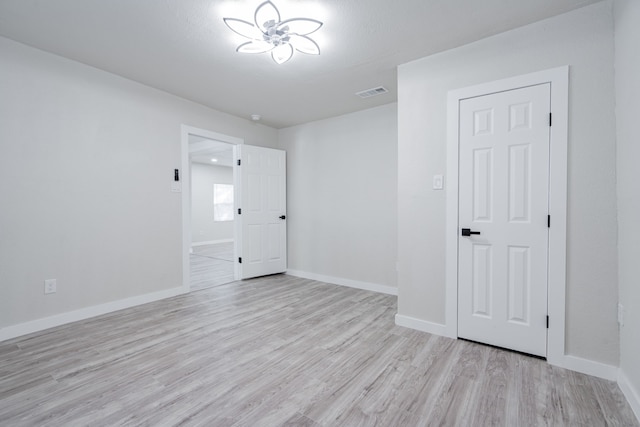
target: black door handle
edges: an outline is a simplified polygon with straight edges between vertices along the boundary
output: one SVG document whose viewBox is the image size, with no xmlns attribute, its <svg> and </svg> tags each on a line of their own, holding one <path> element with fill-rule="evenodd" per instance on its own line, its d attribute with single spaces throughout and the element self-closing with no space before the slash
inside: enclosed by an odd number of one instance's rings
<svg viewBox="0 0 640 427">
<path fill-rule="evenodd" d="M 279 219 L 284 220 L 286 219 L 286 216 L 285 215 L 281 215 L 279 218 Z"/>
<path fill-rule="evenodd" d="M 466 228 L 462 228 L 461 231 L 461 235 L 463 236 L 480 235 L 481 233 L 482 232 L 476 231 L 471 231 L 470 229 Z"/>
</svg>

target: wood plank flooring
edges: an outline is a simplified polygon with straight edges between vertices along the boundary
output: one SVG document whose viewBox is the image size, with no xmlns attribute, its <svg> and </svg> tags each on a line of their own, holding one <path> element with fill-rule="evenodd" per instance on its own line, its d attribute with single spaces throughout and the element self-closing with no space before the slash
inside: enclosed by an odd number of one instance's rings
<svg viewBox="0 0 640 427">
<path fill-rule="evenodd" d="M 193 247 L 193 252 L 190 256 L 191 280 L 191 290 L 197 290 L 228 283 L 234 281 L 234 269 L 233 258 L 234 244 L 231 242 L 199 246 Z"/>
<path fill-rule="evenodd" d="M 639 426 L 616 384 L 551 366 L 541 360 L 461 340 L 453 340 L 395 326 L 396 297 L 281 275 L 221 285 L 0 343 L 0 426 L 388 426 L 606 426 Z"/>
</svg>

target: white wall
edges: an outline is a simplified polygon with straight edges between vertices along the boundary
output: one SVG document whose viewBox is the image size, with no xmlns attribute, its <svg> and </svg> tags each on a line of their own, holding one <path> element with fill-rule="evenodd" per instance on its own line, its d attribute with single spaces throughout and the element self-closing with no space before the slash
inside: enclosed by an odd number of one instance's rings
<svg viewBox="0 0 640 427">
<path fill-rule="evenodd" d="M 213 216 L 213 188 L 214 184 L 233 184 L 233 169 L 230 167 L 192 163 L 191 166 L 191 194 L 192 206 L 191 213 L 192 243 L 206 242 L 224 240 L 232 240 L 234 237 L 234 221 L 214 221 Z"/>
<path fill-rule="evenodd" d="M 233 168 L 226 166 L 205 165 L 200 163 L 191 163 L 191 243 L 208 242 L 222 240 L 233 240 L 233 221 L 213 221 L 213 184 L 233 184 Z"/>
<path fill-rule="evenodd" d="M 397 192 L 397 109 L 395 103 L 372 109 L 279 130 L 279 147 L 287 151 L 287 178 L 288 268 L 294 270 L 396 288 Z"/>
<path fill-rule="evenodd" d="M 4 327 L 75 310 L 182 286 L 181 194 L 169 192 L 174 170 L 181 165 L 181 124 L 243 138 L 247 144 L 276 146 L 277 132 L 273 129 L 216 111 L 102 71 L 4 39 L 0 38 L 0 334 Z M 58 279 L 58 293 L 44 296 L 43 279 Z"/>
<path fill-rule="evenodd" d="M 613 22 L 610 2 L 604 2 L 403 65 L 399 69 L 399 248 L 399 314 L 438 324 L 445 324 L 445 192 L 430 190 L 433 174 L 446 174 L 446 103 L 449 90 L 570 64 L 569 122 L 567 296 L 566 350 L 568 354 L 611 365 L 618 364 L 618 337 L 616 321 L 617 275 L 615 170 L 616 162 L 613 69 Z"/>
<path fill-rule="evenodd" d="M 615 63 L 618 181 L 618 227 L 619 281 L 619 300 L 625 307 L 624 325 L 620 330 L 620 369 L 625 381 L 631 390 L 625 390 L 628 397 L 635 396 L 634 400 L 636 414 L 640 419 L 640 279 L 638 273 L 638 263 L 640 259 L 640 175 L 638 167 L 640 156 L 640 138 L 637 126 L 640 115 L 640 52 L 638 44 L 640 40 L 640 2 L 636 0 L 616 0 L 614 4 L 615 28 Z"/>
</svg>

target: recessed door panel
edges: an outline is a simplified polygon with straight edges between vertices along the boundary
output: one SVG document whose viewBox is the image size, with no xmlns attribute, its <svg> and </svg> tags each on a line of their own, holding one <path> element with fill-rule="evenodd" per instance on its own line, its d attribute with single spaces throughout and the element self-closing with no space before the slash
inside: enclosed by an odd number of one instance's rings
<svg viewBox="0 0 640 427">
<path fill-rule="evenodd" d="M 512 131 L 517 130 L 530 129 L 532 124 L 531 115 L 532 113 L 531 102 L 522 103 L 513 105 L 509 107 L 510 116 L 509 114 L 509 130 Z"/>
<path fill-rule="evenodd" d="M 493 188 L 492 181 L 493 172 L 492 167 L 492 148 L 486 148 L 484 149 L 477 149 L 473 151 L 474 160 L 473 165 L 473 217 L 474 221 L 491 221 L 492 199 L 492 192 Z"/>
<path fill-rule="evenodd" d="M 472 275 L 473 279 L 473 315 L 490 318 L 492 314 L 491 309 L 492 300 L 491 295 L 491 290 L 493 282 L 492 275 L 492 267 L 493 269 L 491 246 L 489 245 L 473 244 L 473 262 L 472 267 L 473 271 Z"/>
<path fill-rule="evenodd" d="M 267 207 L 270 212 L 280 212 L 283 204 L 282 201 L 283 194 L 282 193 L 281 177 L 277 175 L 268 175 L 266 178 L 266 185 L 268 197 L 267 198 L 268 207 Z"/>
<path fill-rule="evenodd" d="M 493 133 L 493 109 L 487 109 L 474 112 L 474 123 L 473 134 L 474 136 L 481 135 L 489 135 Z"/>
<path fill-rule="evenodd" d="M 524 144 L 522 145 L 514 145 L 509 147 L 509 195 L 508 193 L 509 219 L 510 222 L 528 222 L 530 219 L 530 189 L 531 185 L 530 156 L 530 144 Z"/>
<path fill-rule="evenodd" d="M 508 314 L 508 321 L 524 324 L 528 324 L 530 319 L 529 317 L 530 307 L 530 285 L 531 281 L 529 263 L 529 248 L 525 247 L 518 247 L 510 246 L 508 249 Z"/>
<path fill-rule="evenodd" d="M 247 254 L 243 257 L 246 263 L 258 263 L 262 261 L 263 257 L 262 249 L 263 245 L 264 225 L 260 224 L 247 224 L 246 230 L 248 235 L 246 237 L 247 245 L 243 253 Z"/>
<path fill-rule="evenodd" d="M 264 178 L 260 175 L 256 174 L 249 174 L 247 177 L 247 181 L 246 183 L 247 187 L 246 191 L 247 195 L 247 201 L 245 209 L 250 212 L 259 212 L 262 208 L 262 200 L 264 196 L 262 189 L 262 182 Z"/>
<path fill-rule="evenodd" d="M 275 261 L 280 260 L 283 254 L 279 237 L 283 230 L 284 225 L 279 223 L 267 224 L 268 242 L 268 259 L 271 261 Z"/>
</svg>

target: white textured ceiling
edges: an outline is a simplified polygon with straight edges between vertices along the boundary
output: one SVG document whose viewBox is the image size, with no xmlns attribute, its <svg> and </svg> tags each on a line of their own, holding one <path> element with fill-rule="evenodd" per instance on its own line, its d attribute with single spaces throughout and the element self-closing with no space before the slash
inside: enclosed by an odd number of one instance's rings
<svg viewBox="0 0 640 427">
<path fill-rule="evenodd" d="M 189 140 L 188 138 L 189 148 L 189 159 L 193 162 L 209 165 L 232 167 L 233 165 L 233 149 L 231 144 L 189 134 Z"/>
<path fill-rule="evenodd" d="M 251 21 L 259 0 L 0 0 L 0 35 L 122 76 L 228 113 L 246 118 L 255 113 L 261 115 L 263 124 L 280 128 L 334 116 L 396 101 L 396 66 L 400 64 L 593 3 L 597 0 L 273 0 L 284 19 L 295 17 L 311 17 L 324 21 L 324 26 L 312 36 L 323 50 L 319 57 L 296 52 L 290 62 L 277 66 L 268 54 L 246 55 L 236 53 L 235 48 L 245 39 L 226 28 L 222 17 L 233 17 Z M 359 91 L 383 85 L 390 93 L 362 100 L 353 94 Z"/>
</svg>

